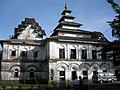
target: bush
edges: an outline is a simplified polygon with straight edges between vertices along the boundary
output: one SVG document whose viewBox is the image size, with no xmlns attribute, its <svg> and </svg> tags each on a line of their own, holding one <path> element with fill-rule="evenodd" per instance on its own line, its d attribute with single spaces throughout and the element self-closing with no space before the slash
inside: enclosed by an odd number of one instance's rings
<svg viewBox="0 0 120 90">
<path fill-rule="evenodd" d="M 71 88 L 72 86 L 72 81 L 71 80 L 67 80 L 67 88 Z"/>
<path fill-rule="evenodd" d="M 57 81 L 53 81 L 52 80 L 51 85 L 56 86 L 57 86 Z"/>
</svg>

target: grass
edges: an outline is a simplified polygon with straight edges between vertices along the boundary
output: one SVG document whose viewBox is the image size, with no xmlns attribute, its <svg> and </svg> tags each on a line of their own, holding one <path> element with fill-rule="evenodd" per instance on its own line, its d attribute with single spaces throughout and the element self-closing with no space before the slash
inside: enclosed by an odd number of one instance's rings
<svg viewBox="0 0 120 90">
<path fill-rule="evenodd" d="M 4 88 L 8 88 L 13 90 L 12 88 L 18 88 L 14 90 L 31 90 L 33 90 L 30 88 L 34 88 L 34 90 L 40 90 L 40 88 L 46 88 L 43 90 L 59 90 L 59 88 L 57 87 L 51 86 L 47 84 L 26 84 L 14 83 L 4 82 L 0 82 L 0 88 Z M 89 90 L 120 90 L 120 84 L 119 83 L 117 84 L 93 84 L 89 85 Z M 71 89 L 73 88 L 69 89 L 69 90 L 73 90 Z M 23 89 L 20 89 L 21 88 Z M 3 89 L 0 89 L 1 90 Z"/>
</svg>

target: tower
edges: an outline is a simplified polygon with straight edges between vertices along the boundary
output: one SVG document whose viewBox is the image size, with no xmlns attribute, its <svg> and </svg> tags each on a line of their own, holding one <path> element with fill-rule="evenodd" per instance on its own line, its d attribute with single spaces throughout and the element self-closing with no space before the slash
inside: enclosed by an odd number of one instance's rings
<svg viewBox="0 0 120 90">
<path fill-rule="evenodd" d="M 59 37 L 59 31 L 62 32 L 66 31 L 72 33 L 70 32 L 77 31 L 78 31 L 80 26 L 82 26 L 82 24 L 77 23 L 74 21 L 75 17 L 71 15 L 70 15 L 72 11 L 68 9 L 68 7 L 66 3 L 63 11 L 61 14 L 62 16 L 58 22 L 59 23 L 55 29 L 54 28 L 54 33 L 50 36 L 58 35 Z M 61 34 L 60 33 L 60 35 L 61 35 Z"/>
</svg>

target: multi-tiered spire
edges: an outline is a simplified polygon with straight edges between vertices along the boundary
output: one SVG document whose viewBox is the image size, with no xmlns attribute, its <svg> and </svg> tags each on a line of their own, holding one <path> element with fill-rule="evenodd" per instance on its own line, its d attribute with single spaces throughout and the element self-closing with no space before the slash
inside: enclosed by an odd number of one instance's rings
<svg viewBox="0 0 120 90">
<path fill-rule="evenodd" d="M 62 13 L 61 16 L 62 14 L 62 16 L 58 22 L 60 23 L 58 25 L 55 29 L 55 30 L 59 28 L 68 29 L 74 30 L 75 29 L 79 29 L 79 27 L 83 24 L 81 24 L 74 22 L 75 17 L 74 17 L 69 14 L 73 11 L 69 10 L 68 11 L 68 7 L 66 3 L 65 5 L 65 8 Z"/>
</svg>

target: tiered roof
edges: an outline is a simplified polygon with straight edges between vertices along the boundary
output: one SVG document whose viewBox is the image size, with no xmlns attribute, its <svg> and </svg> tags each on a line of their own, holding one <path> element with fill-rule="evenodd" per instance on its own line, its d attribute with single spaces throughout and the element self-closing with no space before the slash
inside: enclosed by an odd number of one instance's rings
<svg viewBox="0 0 120 90">
<path fill-rule="evenodd" d="M 70 15 L 70 13 L 73 11 L 69 10 L 68 11 L 68 7 L 65 3 L 65 11 L 64 9 L 61 15 L 62 15 L 62 16 L 58 22 L 59 22 L 58 26 L 54 29 L 54 31 L 59 28 L 64 28 L 64 26 L 69 27 L 70 25 L 70 27 L 79 29 L 79 27 L 83 24 L 81 24 L 74 22 L 75 17 Z M 69 29 L 69 28 L 68 27 L 68 29 Z"/>
<path fill-rule="evenodd" d="M 43 31 L 40 25 L 39 27 L 39 25 L 35 20 L 34 18 L 25 18 L 25 21 L 22 21 L 20 25 L 18 25 L 18 27 L 14 29 L 14 36 L 11 38 L 16 39 L 22 32 L 23 31 L 25 30 L 27 26 L 31 25 L 31 28 L 35 30 L 34 31 L 40 35 L 42 38 L 45 34 L 46 36 L 44 29 Z"/>
<path fill-rule="evenodd" d="M 70 15 L 72 11 L 67 9 L 69 8 L 68 7 L 65 3 L 65 8 L 62 13 L 61 16 L 62 14 L 62 16 L 58 22 L 59 23 L 55 29 L 52 31 L 54 31 L 50 37 L 50 39 L 54 39 L 57 40 L 55 39 L 59 40 L 62 39 L 64 41 L 72 41 L 77 42 L 82 41 L 87 42 L 89 41 L 94 43 L 95 42 L 107 42 L 105 41 L 109 42 L 108 41 L 101 32 L 95 32 L 95 31 L 93 32 L 85 30 L 78 29 L 83 25 L 74 21 L 75 17 Z"/>
</svg>

